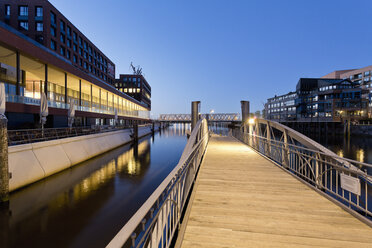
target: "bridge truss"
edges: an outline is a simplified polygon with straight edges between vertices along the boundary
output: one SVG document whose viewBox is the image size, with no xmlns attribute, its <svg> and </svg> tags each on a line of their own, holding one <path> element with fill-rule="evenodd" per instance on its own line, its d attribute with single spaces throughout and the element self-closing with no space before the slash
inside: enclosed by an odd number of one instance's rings
<svg viewBox="0 0 372 248">
<path fill-rule="evenodd" d="M 217 113 L 213 114 L 202 114 L 201 117 L 206 119 L 210 122 L 224 122 L 241 121 L 241 117 L 240 114 L 236 113 Z M 160 114 L 159 119 L 159 121 L 176 122 L 191 122 L 191 114 Z"/>
</svg>

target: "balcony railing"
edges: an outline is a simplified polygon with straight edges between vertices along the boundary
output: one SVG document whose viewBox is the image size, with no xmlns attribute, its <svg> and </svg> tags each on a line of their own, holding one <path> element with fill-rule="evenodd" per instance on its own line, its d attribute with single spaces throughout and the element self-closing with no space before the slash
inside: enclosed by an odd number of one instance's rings
<svg viewBox="0 0 372 248">
<path fill-rule="evenodd" d="M 85 135 L 101 133 L 126 129 L 130 129 L 130 126 L 92 126 L 90 127 L 83 127 L 61 128 L 45 128 L 44 130 L 40 129 L 34 129 L 12 130 L 8 130 L 8 145 L 11 146 L 23 144 L 28 144 L 32 143 L 45 141 L 65 138 Z"/>
<path fill-rule="evenodd" d="M 6 101 L 9 102 L 26 104 L 39 106 L 40 104 L 40 99 L 37 99 L 23 96 L 11 95 L 7 94 L 9 95 L 6 95 Z M 95 107 L 79 106 L 75 106 L 75 109 L 79 111 L 90 112 L 104 114 L 115 115 L 115 111 L 114 107 L 111 107 L 103 106 L 108 109 L 97 108 Z M 129 110 L 122 110 L 118 108 L 117 110 L 118 112 L 118 116 L 138 117 L 141 118 L 148 119 L 150 118 L 149 113 L 149 111 Z M 68 104 L 61 102 L 52 101 L 48 101 L 48 106 L 50 107 L 62 109 L 69 109 L 69 104 Z"/>
</svg>

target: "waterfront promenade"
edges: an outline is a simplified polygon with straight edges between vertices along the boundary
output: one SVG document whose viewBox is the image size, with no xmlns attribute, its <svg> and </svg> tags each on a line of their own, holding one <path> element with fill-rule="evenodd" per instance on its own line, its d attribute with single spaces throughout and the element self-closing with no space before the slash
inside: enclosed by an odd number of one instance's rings
<svg viewBox="0 0 372 248">
<path fill-rule="evenodd" d="M 212 136 L 209 142 L 205 158 L 200 170 L 189 210 L 189 220 L 185 215 L 186 228 L 182 227 L 180 231 L 185 230 L 182 244 L 183 248 L 192 247 L 305 247 L 310 246 L 333 247 L 372 247 L 372 229 L 344 210 L 302 183 L 242 143 L 231 137 Z"/>
</svg>

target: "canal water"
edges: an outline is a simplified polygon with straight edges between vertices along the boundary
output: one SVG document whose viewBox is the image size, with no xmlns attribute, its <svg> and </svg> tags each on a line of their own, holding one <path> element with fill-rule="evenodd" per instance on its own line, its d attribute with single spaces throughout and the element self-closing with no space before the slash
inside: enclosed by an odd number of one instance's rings
<svg viewBox="0 0 372 248">
<path fill-rule="evenodd" d="M 139 208 L 166 177 L 178 162 L 187 141 L 185 132 L 189 125 L 177 124 L 156 134 L 142 138 L 137 145 L 131 144 L 126 145 L 89 160 L 74 167 L 11 194 L 8 208 L 3 206 L 0 212 L 0 247 L 104 247 L 116 234 Z"/>
<path fill-rule="evenodd" d="M 355 160 L 361 162 L 372 164 L 372 136 L 352 135 L 350 137 L 346 137 L 343 135 L 336 135 L 334 136 L 327 136 L 329 137 L 323 136 L 322 137 L 316 136 L 309 136 L 311 138 L 329 149 L 334 152 L 339 156 Z"/>
</svg>

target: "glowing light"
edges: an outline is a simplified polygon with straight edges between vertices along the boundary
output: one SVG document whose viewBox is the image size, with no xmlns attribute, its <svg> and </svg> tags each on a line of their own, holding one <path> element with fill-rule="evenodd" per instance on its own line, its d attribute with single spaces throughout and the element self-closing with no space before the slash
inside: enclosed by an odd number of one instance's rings
<svg viewBox="0 0 372 248">
<path fill-rule="evenodd" d="M 339 150 L 337 153 L 338 156 L 343 157 L 344 156 L 343 151 L 344 150 Z"/>
<path fill-rule="evenodd" d="M 356 156 L 357 161 L 362 162 L 364 162 L 364 151 L 363 149 L 359 149 L 358 151 L 357 149 Z"/>
<path fill-rule="evenodd" d="M 255 118 L 250 118 L 248 121 L 249 124 L 254 124 L 255 122 Z"/>
</svg>

